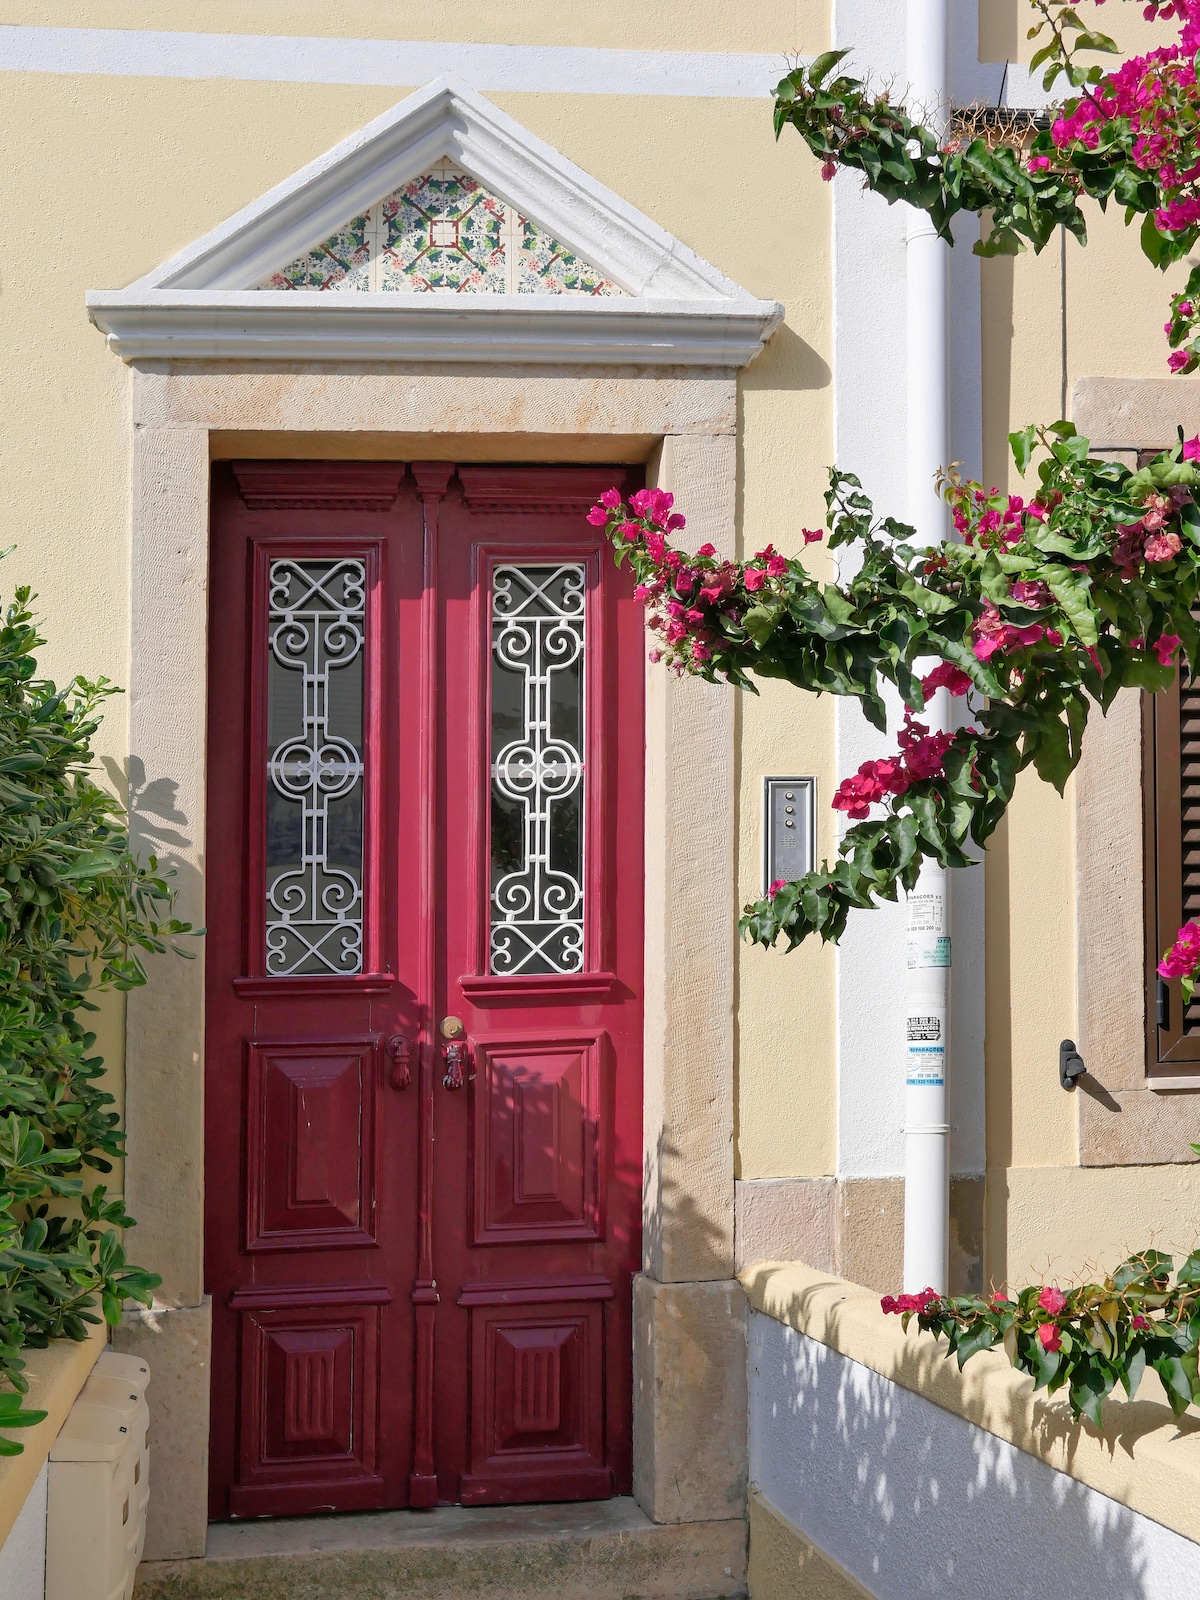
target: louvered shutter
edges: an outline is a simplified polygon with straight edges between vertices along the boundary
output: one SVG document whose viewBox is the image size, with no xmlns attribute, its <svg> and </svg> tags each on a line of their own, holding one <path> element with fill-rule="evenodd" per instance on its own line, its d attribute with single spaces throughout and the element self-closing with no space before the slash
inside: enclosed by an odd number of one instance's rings
<svg viewBox="0 0 1200 1600">
<path fill-rule="evenodd" d="M 1145 698 L 1144 721 L 1147 1045 L 1147 1071 L 1163 1077 L 1176 1068 L 1194 1075 L 1200 1056 L 1200 997 L 1184 1013 L 1179 980 L 1164 983 L 1155 972 L 1158 960 L 1185 920 L 1200 920 L 1200 679 Z"/>
<path fill-rule="evenodd" d="M 1143 731 L 1146 1033 L 1148 1073 L 1163 1079 L 1174 1073 L 1194 1077 L 1200 1058 L 1200 993 L 1184 1013 L 1180 981 L 1163 982 L 1157 975 L 1157 963 L 1184 921 L 1200 919 L 1200 678 L 1143 698 Z M 1145 465 L 1158 451 L 1143 448 L 1138 454 L 1138 467 Z"/>
</svg>

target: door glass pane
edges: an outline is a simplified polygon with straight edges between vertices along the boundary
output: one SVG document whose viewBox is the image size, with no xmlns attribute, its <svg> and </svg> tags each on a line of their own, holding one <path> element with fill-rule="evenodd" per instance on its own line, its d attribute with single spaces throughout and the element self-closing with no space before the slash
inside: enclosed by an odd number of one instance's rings
<svg viewBox="0 0 1200 1600">
<path fill-rule="evenodd" d="M 268 975 L 354 974 L 362 969 L 363 791 L 363 680 L 365 627 L 365 569 L 361 560 L 279 560 L 271 563 L 269 601 L 265 970 Z"/>
<path fill-rule="evenodd" d="M 506 565 L 495 568 L 492 585 L 490 970 L 497 975 L 562 973 L 582 970 L 584 955 L 584 672 L 586 571 L 582 563 L 546 565 Z"/>
</svg>

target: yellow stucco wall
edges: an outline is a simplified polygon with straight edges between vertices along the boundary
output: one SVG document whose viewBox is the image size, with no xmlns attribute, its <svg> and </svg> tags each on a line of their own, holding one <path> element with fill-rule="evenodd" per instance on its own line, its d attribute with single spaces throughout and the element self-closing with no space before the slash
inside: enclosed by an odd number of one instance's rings
<svg viewBox="0 0 1200 1600">
<path fill-rule="evenodd" d="M 989 1174 L 987 1237 L 989 1272 L 996 1277 L 1046 1269 L 1061 1220 L 1061 1169 L 1077 1162 L 1077 1111 L 1073 1097 L 1061 1093 L 1055 1071 L 1059 1039 L 1076 1034 L 1074 785 L 1062 799 L 1028 773 L 989 853 L 987 867 L 987 1159 Z M 1090 208 L 1088 245 L 1056 238 L 1041 254 L 982 263 L 985 467 L 988 481 L 1019 489 L 1006 441 L 1009 430 L 1061 415 L 1077 378 L 1086 375 L 1163 376 L 1167 352 L 1162 330 L 1170 295 L 1186 278 L 1187 265 L 1160 274 L 1148 264 L 1118 211 L 1104 215 Z M 1137 1181 L 1135 1168 L 1086 1174 L 1096 1205 L 1087 1207 L 1086 1247 L 1071 1237 L 1070 1268 L 1118 1256 L 1130 1240 L 1162 1233 L 1161 1183 Z M 1022 55 L 1028 59 L 1024 3 L 981 5 L 981 55 L 1000 60 L 1019 15 Z M 1144 23 L 1133 6 L 1113 6 L 1098 20 L 1126 48 L 1145 48 L 1169 39 L 1169 30 Z M 1198 1174 L 1168 1167 L 1161 1181 L 1193 1192 L 1200 1201 Z M 1004 1198 L 1011 1183 L 1023 1197 L 1018 1211 Z"/>
<path fill-rule="evenodd" d="M 0 301 L 7 336 L 0 347 L 0 381 L 10 398 L 0 460 L 0 541 L 18 546 L 0 569 L 2 584 L 33 583 L 50 633 L 46 670 L 128 677 L 128 375 L 84 318 L 83 291 L 127 284 L 403 97 L 405 89 L 251 82 L 6 74 L 0 112 L 5 158 L 0 174 Z M 825 470 L 832 456 L 830 194 L 797 138 L 775 143 L 765 101 L 508 93 L 488 97 L 757 295 L 784 301 L 788 323 L 741 383 L 738 477 L 742 547 L 797 550 L 803 525 L 820 525 Z M 1074 879 L 1072 806 L 1028 778 L 988 858 L 988 1166 L 1050 1172 L 1076 1161 L 1074 1107 L 1053 1078 L 1058 1041 L 1074 1029 Z M 245 0 L 209 0 L 201 15 L 183 0 L 65 0 L 45 5 L 0 0 L 0 24 L 169 29 L 778 53 L 818 51 L 829 43 L 826 0 L 667 0 L 655 7 L 622 3 L 579 9 L 533 0 L 508 8 L 420 0 L 397 11 L 374 0 L 352 0 L 333 11 L 313 0 L 261 0 L 248 26 Z M 1062 263 L 1057 239 L 1041 255 L 982 264 L 986 475 L 1005 480 L 1007 431 L 1033 418 L 1052 418 L 1078 375 L 1162 371 L 1161 325 L 1171 280 L 1153 272 L 1116 216 L 1096 221 L 1087 253 L 1067 242 L 1065 375 L 1060 366 Z M 833 954 L 814 946 L 789 957 L 739 952 L 736 1156 L 741 1177 L 815 1176 L 835 1169 L 836 1133 Z M 818 774 L 822 853 L 833 851 L 833 706 L 767 684 L 760 699 L 739 700 L 739 903 L 758 894 L 760 775 L 798 768 Z M 984 56 L 1025 53 L 1023 0 L 981 0 Z M 124 708 L 116 701 L 102 736 L 102 751 L 119 762 L 126 746 Z M 1104 23 L 1131 41 L 1151 32 L 1126 5 Z M 119 1007 L 105 1020 L 110 1055 L 119 1057 Z"/>
<path fill-rule="evenodd" d="M 0 381 L 22 400 L 7 422 L 3 468 L 3 538 L 18 545 L 4 577 L 34 584 L 50 638 L 43 660 L 49 673 L 104 672 L 120 683 L 128 679 L 128 374 L 83 315 L 84 290 L 129 283 L 403 97 L 405 89 L 142 78 L 7 74 L 0 120 L 8 156 L 1 177 L 0 289 L 10 335 L 0 356 Z M 821 523 L 825 467 L 831 456 L 830 375 L 829 192 L 797 141 L 776 146 L 765 102 L 494 93 L 497 104 L 757 295 L 784 301 L 789 323 L 744 379 L 740 405 L 739 499 L 745 547 L 798 548 L 801 526 Z M 339 8 L 336 19 L 318 4 L 258 7 L 253 31 L 395 37 L 778 53 L 826 46 L 828 8 L 810 1 L 737 7 L 676 2 L 661 8 L 609 7 L 584 14 L 536 2 L 516 8 L 406 6 L 401 30 L 392 10 L 370 2 Z M 744 964 L 740 1145 L 752 1174 L 828 1172 L 835 1143 L 832 971 L 829 955 L 805 951 L 785 968 L 756 952 Z M 762 701 L 743 704 L 742 900 L 758 894 L 758 779 L 763 770 L 818 770 L 824 795 L 831 793 L 831 711 L 770 686 Z M 244 4 L 208 6 L 200 19 L 187 5 L 0 5 L 2 24 L 248 31 Z M 113 781 L 120 783 L 126 745 L 124 702 L 117 700 L 100 739 Z M 27 271 L 28 242 L 35 238 L 57 265 L 52 275 Z M 803 1072 L 779 1045 L 780 1029 L 808 1043 Z M 114 1067 L 120 1055 L 117 1009 L 104 1043 Z M 69 202 L 49 205 L 65 173 L 70 173 Z"/>
</svg>

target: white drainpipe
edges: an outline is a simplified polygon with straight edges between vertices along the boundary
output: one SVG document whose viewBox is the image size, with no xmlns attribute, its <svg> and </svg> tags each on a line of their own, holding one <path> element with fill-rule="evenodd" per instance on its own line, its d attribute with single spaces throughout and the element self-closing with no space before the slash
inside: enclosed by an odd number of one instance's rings
<svg viewBox="0 0 1200 1600">
<path fill-rule="evenodd" d="M 908 903 L 907 1043 L 905 1165 L 904 1291 L 912 1293 L 929 1286 L 942 1293 L 948 1289 L 949 1204 L 949 1132 L 946 1081 L 949 1057 L 950 933 L 949 872 L 927 864 Z M 934 474 L 948 459 L 946 246 L 937 236 L 925 213 L 910 213 L 907 237 L 907 441 L 908 520 L 917 528 L 920 543 L 941 543 L 946 537 L 945 507 L 935 493 Z M 947 103 L 947 0 L 907 0 L 907 74 L 915 120 L 941 122 Z M 950 696 L 943 688 L 931 699 L 923 718 L 933 732 L 950 728 Z"/>
</svg>

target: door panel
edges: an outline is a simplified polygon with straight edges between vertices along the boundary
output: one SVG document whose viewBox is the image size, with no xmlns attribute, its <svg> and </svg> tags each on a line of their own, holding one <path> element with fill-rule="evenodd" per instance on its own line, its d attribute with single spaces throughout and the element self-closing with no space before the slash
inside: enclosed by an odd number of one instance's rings
<svg viewBox="0 0 1200 1600">
<path fill-rule="evenodd" d="M 421 1504 L 603 1496 L 630 1487 L 630 1280 L 640 1256 L 642 621 L 627 573 L 617 572 L 583 513 L 626 469 L 455 468 L 447 463 L 244 463 L 213 469 L 207 945 L 207 1280 L 214 1304 L 211 1514 L 216 1518 Z"/>
<path fill-rule="evenodd" d="M 602 490 L 626 476 L 611 469 L 462 469 L 438 509 L 445 664 L 441 710 L 446 889 L 438 1004 L 466 1030 L 466 1083 L 461 1093 L 438 1084 L 434 1243 L 440 1298 L 459 1312 L 439 1322 L 438 1355 L 469 1374 L 460 1419 L 447 1417 L 438 1460 L 439 1494 L 469 1502 L 585 1497 L 629 1491 L 631 1284 L 640 1256 L 643 698 L 644 632 L 628 573 L 618 568 L 584 514 Z M 458 1205 L 449 1199 L 462 1172 L 471 1180 Z"/>
<path fill-rule="evenodd" d="M 313 1249 L 375 1245 L 375 1108 L 380 1085 L 378 1039 L 369 1036 L 357 1041 L 254 1043 L 249 1048 L 246 1138 L 246 1251 Z"/>
<path fill-rule="evenodd" d="M 605 1070 L 605 1034 L 574 1038 L 526 1038 L 475 1036 L 472 1127 L 475 1245 L 550 1242 L 556 1240 L 597 1240 L 604 1236 L 599 1201 L 599 1178 L 603 1168 L 599 1095 Z"/>
</svg>

